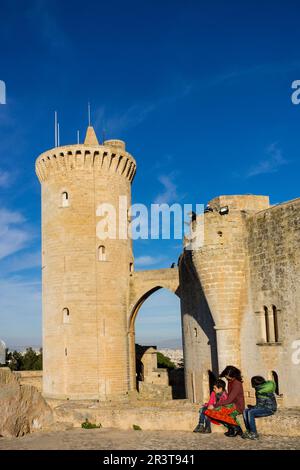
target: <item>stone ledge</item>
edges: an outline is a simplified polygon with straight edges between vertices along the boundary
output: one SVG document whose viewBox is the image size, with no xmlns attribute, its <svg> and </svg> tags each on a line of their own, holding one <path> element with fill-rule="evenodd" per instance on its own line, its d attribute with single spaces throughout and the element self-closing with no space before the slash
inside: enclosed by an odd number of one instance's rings
<svg viewBox="0 0 300 470">
<path fill-rule="evenodd" d="M 185 401 L 178 400 L 173 402 L 164 402 L 164 404 L 153 402 L 138 402 L 122 404 L 112 402 L 107 404 L 95 403 L 77 403 L 72 402 L 56 405 L 53 409 L 56 422 L 67 422 L 71 423 L 76 427 L 80 427 L 82 422 L 86 419 L 93 423 L 100 424 L 105 428 L 113 428 L 123 430 L 127 430 L 132 429 L 133 424 L 139 425 L 144 430 L 155 431 L 153 430 L 178 431 L 192 431 L 195 427 L 198 421 L 198 412 L 199 406 Z M 264 435 L 275 436 L 300 436 L 300 408 L 296 409 L 281 409 L 274 416 L 266 418 L 260 418 L 256 420 L 258 432 Z M 213 432 L 224 433 L 224 426 L 213 425 Z"/>
</svg>

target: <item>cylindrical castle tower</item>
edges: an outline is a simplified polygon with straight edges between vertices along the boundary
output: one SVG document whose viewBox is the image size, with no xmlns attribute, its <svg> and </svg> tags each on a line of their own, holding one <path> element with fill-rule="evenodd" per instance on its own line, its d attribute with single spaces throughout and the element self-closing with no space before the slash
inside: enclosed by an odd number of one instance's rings
<svg viewBox="0 0 300 470">
<path fill-rule="evenodd" d="M 240 335 L 241 323 L 248 300 L 247 265 L 248 256 L 246 243 L 247 235 L 246 220 L 254 214 L 269 207 L 269 198 L 264 196 L 247 195 L 241 196 L 220 196 L 210 201 L 209 205 L 210 209 L 198 216 L 195 225 L 200 224 L 203 228 L 204 243 L 199 249 L 184 252 L 180 265 L 181 300 L 184 352 L 186 393 L 194 402 L 206 400 L 209 388 L 205 391 L 203 385 L 208 385 L 210 372 L 216 376 L 228 365 L 241 366 L 241 352 Z"/>
<path fill-rule="evenodd" d="M 129 237 L 123 235 L 119 238 L 119 210 L 120 196 L 126 196 L 129 208 L 131 204 L 131 184 L 136 171 L 136 162 L 126 150 L 124 142 L 118 140 L 104 141 L 103 146 L 99 144 L 93 128 L 89 126 L 84 144 L 57 147 L 40 155 L 36 162 L 36 172 L 42 187 L 42 275 L 43 297 L 43 392 L 45 397 L 67 399 L 104 399 L 125 394 L 129 391 L 129 359 L 126 317 L 127 313 L 130 272 L 133 266 L 132 243 Z M 108 203 L 116 210 L 116 238 L 99 239 L 97 235 L 97 225 L 101 219 L 98 205 Z M 125 223 L 127 226 L 127 214 L 125 208 Z"/>
</svg>

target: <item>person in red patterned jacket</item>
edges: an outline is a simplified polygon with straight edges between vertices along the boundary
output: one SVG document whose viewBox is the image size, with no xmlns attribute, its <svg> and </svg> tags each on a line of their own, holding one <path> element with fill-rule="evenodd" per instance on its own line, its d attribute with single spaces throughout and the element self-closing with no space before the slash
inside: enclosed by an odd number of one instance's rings
<svg viewBox="0 0 300 470">
<path fill-rule="evenodd" d="M 242 436 L 243 432 L 238 421 L 237 416 L 243 413 L 245 406 L 242 375 L 240 370 L 234 366 L 227 366 L 220 375 L 220 377 L 225 377 L 228 382 L 228 396 L 226 400 L 221 403 L 217 402 L 214 406 L 209 406 L 205 413 L 205 414 L 211 421 L 220 423 L 225 425 L 228 429 L 224 436 L 230 437 L 234 437 L 238 435 Z"/>
</svg>

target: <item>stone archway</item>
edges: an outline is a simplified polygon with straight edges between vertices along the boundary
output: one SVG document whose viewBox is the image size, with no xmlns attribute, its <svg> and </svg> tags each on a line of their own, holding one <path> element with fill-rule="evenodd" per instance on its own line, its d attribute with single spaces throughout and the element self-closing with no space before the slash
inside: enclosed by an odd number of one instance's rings
<svg viewBox="0 0 300 470">
<path fill-rule="evenodd" d="M 169 290 L 180 297 L 179 279 L 178 268 L 170 268 L 168 269 L 141 271 L 132 273 L 130 284 L 130 294 L 127 324 L 128 330 L 129 364 L 130 390 L 136 390 L 136 368 L 135 345 L 135 321 L 139 311 L 144 302 L 155 292 L 160 289 L 164 288 Z"/>
</svg>

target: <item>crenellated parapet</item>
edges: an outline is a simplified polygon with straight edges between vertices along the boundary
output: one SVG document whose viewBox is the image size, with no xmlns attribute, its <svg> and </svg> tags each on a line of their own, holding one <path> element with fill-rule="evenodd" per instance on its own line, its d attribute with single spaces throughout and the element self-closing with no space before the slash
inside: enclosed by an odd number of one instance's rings
<svg viewBox="0 0 300 470">
<path fill-rule="evenodd" d="M 59 173 L 66 175 L 75 170 L 81 169 L 86 171 L 113 172 L 125 177 L 131 184 L 136 172 L 136 163 L 133 157 L 127 151 L 120 151 L 119 148 L 107 145 L 92 146 L 80 145 L 72 145 L 54 148 L 40 155 L 36 161 L 36 173 L 41 183 L 47 180 L 51 175 L 55 175 Z"/>
</svg>

